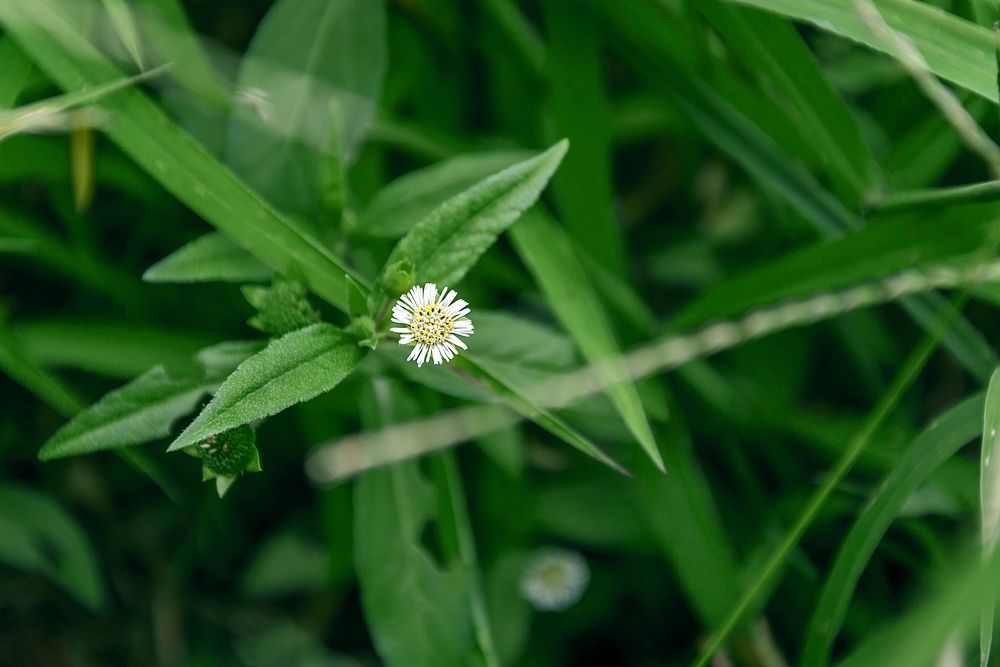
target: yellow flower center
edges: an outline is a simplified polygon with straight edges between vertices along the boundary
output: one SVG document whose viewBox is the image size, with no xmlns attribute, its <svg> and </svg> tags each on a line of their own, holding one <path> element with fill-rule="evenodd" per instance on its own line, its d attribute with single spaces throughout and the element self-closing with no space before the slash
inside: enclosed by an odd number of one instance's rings
<svg viewBox="0 0 1000 667">
<path fill-rule="evenodd" d="M 428 345 L 434 345 L 444 342 L 454 327 L 454 319 L 438 304 L 432 304 L 418 308 L 411 319 L 410 328 L 415 339 L 420 343 Z"/>
</svg>

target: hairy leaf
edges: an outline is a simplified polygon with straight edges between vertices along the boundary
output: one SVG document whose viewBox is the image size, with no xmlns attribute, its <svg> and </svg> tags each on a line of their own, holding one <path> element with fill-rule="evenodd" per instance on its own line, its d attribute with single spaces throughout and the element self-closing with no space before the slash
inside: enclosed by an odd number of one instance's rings
<svg viewBox="0 0 1000 667">
<path fill-rule="evenodd" d="M 482 181 L 445 202 L 424 218 L 396 245 L 385 266 L 407 259 L 416 267 L 417 283 L 433 282 L 443 285 L 455 285 L 504 230 L 535 202 L 567 151 L 568 143 L 564 139 L 543 153 L 506 169 Z"/>
<path fill-rule="evenodd" d="M 272 272 L 268 267 L 222 233 L 212 232 L 192 241 L 148 268 L 143 275 L 143 281 L 158 283 L 186 283 L 212 281 L 235 282 L 256 282 L 265 281 L 270 278 Z"/>
<path fill-rule="evenodd" d="M 355 339 L 329 324 L 319 323 L 290 333 L 274 341 L 263 350 L 243 362 L 221 385 L 212 400 L 192 423 L 171 443 L 168 452 L 195 444 L 224 431 L 271 415 L 330 390 L 351 373 L 364 356 Z"/>
</svg>

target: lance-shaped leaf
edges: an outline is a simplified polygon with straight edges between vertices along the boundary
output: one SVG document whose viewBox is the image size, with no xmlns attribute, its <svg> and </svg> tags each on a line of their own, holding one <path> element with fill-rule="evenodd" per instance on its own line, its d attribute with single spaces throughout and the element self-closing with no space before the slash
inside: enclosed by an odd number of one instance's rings
<svg viewBox="0 0 1000 667">
<path fill-rule="evenodd" d="M 588 361 L 605 370 L 604 377 L 608 384 L 607 394 L 630 431 L 657 467 L 663 470 L 664 466 L 638 393 L 620 361 L 620 354 L 611 324 L 589 281 L 587 273 L 575 252 L 571 242 L 563 231 L 536 209 L 528 213 L 520 223 L 512 228 L 511 238 L 518 253 L 535 277 L 560 321 L 573 337 Z"/>
<path fill-rule="evenodd" d="M 461 155 L 403 175 L 379 190 L 365 210 L 358 226 L 358 234 L 387 238 L 401 237 L 442 202 L 460 193 L 483 179 L 530 157 L 530 153 L 519 150 L 505 150 Z"/>
<path fill-rule="evenodd" d="M 290 333 L 274 341 L 263 350 L 245 361 L 224 381 L 210 403 L 170 446 L 168 452 L 195 444 L 224 431 L 271 415 L 330 390 L 354 370 L 364 355 L 356 340 L 330 324 L 319 323 Z"/>
<path fill-rule="evenodd" d="M 222 233 L 213 232 L 195 239 L 148 268 L 143 275 L 143 281 L 158 283 L 187 283 L 212 281 L 233 282 L 258 282 L 268 280 L 272 273 L 270 268 Z"/>
<path fill-rule="evenodd" d="M 449 286 L 459 281 L 504 230 L 508 227 L 528 208 L 534 204 L 568 149 L 568 141 L 562 140 L 543 153 L 505 169 L 446 201 L 418 223 L 394 248 L 385 266 L 404 260 L 414 263 L 418 283 L 433 282 Z"/>
<path fill-rule="evenodd" d="M 984 557 L 988 558 L 995 548 L 1000 534 L 1000 463 L 997 459 L 996 445 L 1000 431 L 1000 368 L 992 374 L 986 393 L 981 451 L 980 488 L 981 534 L 984 551 Z M 984 667 L 988 664 L 992 646 L 995 604 L 991 599 L 984 607 L 981 622 L 980 645 L 980 664 Z"/>
<path fill-rule="evenodd" d="M 41 461 L 133 445 L 169 435 L 171 426 L 175 420 L 194 409 L 200 398 L 211 390 L 218 383 L 200 378 L 171 378 L 162 367 L 156 367 L 117 390 L 111 392 L 96 403 L 76 416 L 62 428 L 43 446 L 38 455 Z"/>
</svg>

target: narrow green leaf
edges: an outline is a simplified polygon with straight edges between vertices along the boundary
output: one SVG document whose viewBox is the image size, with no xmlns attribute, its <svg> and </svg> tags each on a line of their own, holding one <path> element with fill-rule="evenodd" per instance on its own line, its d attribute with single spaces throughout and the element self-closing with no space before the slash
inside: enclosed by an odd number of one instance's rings
<svg viewBox="0 0 1000 667">
<path fill-rule="evenodd" d="M 406 174 L 380 189 L 364 212 L 358 226 L 358 234 L 383 238 L 397 238 L 407 233 L 418 222 L 444 201 L 458 194 L 489 176 L 528 158 L 530 154 L 524 151 L 495 151 L 461 155 Z"/>
<path fill-rule="evenodd" d="M 546 65 L 549 93 L 546 106 L 548 137 L 566 137 L 573 147 L 553 179 L 552 186 L 558 214 L 574 242 L 597 262 L 611 270 L 622 272 L 625 265 L 623 240 L 613 201 L 610 114 L 603 81 L 601 24 L 590 6 L 563 0 L 547 0 L 542 3 L 549 42 Z"/>
<path fill-rule="evenodd" d="M 329 144 L 326 134 L 332 126 L 330 119 L 331 105 L 336 104 L 342 136 L 337 144 L 343 148 L 343 162 L 348 163 L 355 155 L 373 117 L 384 74 L 386 57 L 384 4 L 382 0 L 281 0 L 274 4 L 258 28 L 242 62 L 237 84 L 237 102 L 230 124 L 226 154 L 227 163 L 282 211 L 312 217 L 318 213 L 322 149 Z"/>
<path fill-rule="evenodd" d="M 180 0 L 136 0 L 134 4 L 139 20 L 141 31 L 149 46 L 148 58 L 159 64 L 172 63 L 171 76 L 197 97 L 198 102 L 216 110 L 226 110 L 229 105 L 229 94 L 213 64 L 206 55 L 198 36 L 192 29 Z"/>
<path fill-rule="evenodd" d="M 418 223 L 394 248 L 386 264 L 407 260 L 414 264 L 418 283 L 433 282 L 442 285 L 455 285 L 504 230 L 535 202 L 567 151 L 568 143 L 564 139 L 541 154 L 501 171 L 446 201 Z"/>
<path fill-rule="evenodd" d="M 778 575 L 802 537 L 815 520 L 833 492 L 849 472 L 924 368 L 948 327 L 951 319 L 945 318 L 937 327 L 924 336 L 923 340 L 911 351 L 886 391 L 871 410 L 860 428 L 847 444 L 840 457 L 823 481 L 811 494 L 809 499 L 780 542 L 767 557 L 726 617 L 699 651 L 699 656 L 692 665 L 696 667 L 705 667 L 753 606 L 764 604 L 774 585 L 773 581 Z M 952 318 L 960 311 L 960 300 L 949 313 Z"/>
<path fill-rule="evenodd" d="M 166 68 L 162 67 L 150 71 L 80 90 L 67 93 L 21 107 L 0 111 L 0 141 L 21 133 L 42 131 L 58 127 L 68 130 L 68 124 L 61 120 L 61 116 L 71 108 L 94 103 L 105 97 L 148 78 L 158 76 L 164 72 Z"/>
<path fill-rule="evenodd" d="M 875 197 L 881 188 L 878 162 L 862 136 L 858 124 L 842 98 L 829 83 L 800 35 L 789 21 L 769 14 L 712 0 L 707 0 L 694 5 L 719 32 L 726 46 L 744 67 L 748 67 L 760 82 L 773 88 L 791 104 L 797 113 L 793 117 L 810 140 L 807 144 L 812 148 L 832 179 L 837 191 L 856 209 Z"/>
<path fill-rule="evenodd" d="M 5 35 L 0 38 L 0 60 L 4 65 L 0 70 L 0 110 L 9 109 L 14 106 L 30 80 L 34 66 L 9 36 Z"/>
<path fill-rule="evenodd" d="M 109 393 L 96 403 L 75 416 L 44 444 L 38 455 L 42 461 L 134 445 L 170 435 L 172 423 L 194 409 L 202 397 L 213 389 L 219 382 L 202 378 L 171 378 L 162 367 L 156 367 L 122 387 Z"/>
<path fill-rule="evenodd" d="M 76 414 L 85 404 L 58 380 L 29 359 L 8 331 L 6 326 L 0 321 L 0 371 L 29 390 L 62 415 L 66 416 Z"/>
<path fill-rule="evenodd" d="M 738 560 L 728 538 L 711 490 L 691 447 L 690 437 L 676 420 L 659 433 L 666 442 L 665 457 L 670 474 L 665 477 L 646 467 L 638 469 L 632 490 L 643 520 L 674 571 L 691 607 L 705 626 L 711 627 L 721 622 L 740 591 Z"/>
<path fill-rule="evenodd" d="M 11 328 L 11 334 L 19 344 L 26 358 L 42 367 L 53 368 L 70 368 L 115 378 L 134 378 L 160 363 L 169 369 L 190 367 L 192 355 L 212 341 L 208 336 L 164 329 L 126 324 L 111 321 L 91 322 L 84 320 L 48 319 L 18 323 Z"/>
<path fill-rule="evenodd" d="M 472 626 L 468 603 L 468 575 L 458 562 L 446 567 L 434 561 L 421 544 L 422 531 L 435 515 L 434 491 L 421 475 L 416 462 L 406 462 L 385 469 L 368 471 L 356 484 L 354 521 L 355 561 L 363 607 L 376 650 L 389 667 L 433 667 L 465 664 L 472 650 Z M 362 416 L 365 427 L 374 430 L 416 416 L 417 409 L 403 399 L 402 393 L 385 380 L 377 380 L 363 396 Z"/>
<path fill-rule="evenodd" d="M 176 126 L 155 103 L 137 89 L 126 89 L 119 92 L 108 105 L 116 120 L 106 128 L 109 135 L 127 154 L 179 199 L 279 272 L 290 273 L 297 267 L 313 290 L 338 308 L 345 309 L 344 273 L 351 273 L 320 240 L 276 212 L 188 135 Z M 16 0 L 0 4 L 0 22 L 51 77 L 66 90 L 77 90 L 82 86 L 98 86 L 120 78 L 120 73 L 89 44 L 84 34 L 60 9 L 66 7 L 58 0 Z"/>
<path fill-rule="evenodd" d="M 991 243 L 992 237 L 1000 228 L 1000 221 L 983 217 L 944 224 L 939 217 L 923 215 L 916 219 L 908 216 L 881 222 L 833 241 L 821 241 L 802 248 L 715 286 L 680 312 L 672 321 L 675 326 L 683 328 L 715 318 L 735 316 L 760 305 L 837 289 L 886 276 L 900 271 L 967 259 Z"/>
<path fill-rule="evenodd" d="M 243 362 L 221 385 L 212 400 L 189 426 L 171 444 L 168 451 L 174 451 L 203 441 L 211 436 L 271 415 L 330 390 L 351 373 L 364 356 L 355 339 L 329 324 L 319 323 L 290 333 L 272 342 L 263 350 Z"/>
<path fill-rule="evenodd" d="M 818 667 L 828 664 L 832 647 L 847 614 L 849 604 L 864 569 L 906 501 L 927 478 L 962 447 L 979 434 L 984 404 L 982 395 L 977 395 L 961 402 L 933 421 L 894 461 L 890 472 L 870 498 L 856 521 L 842 541 L 824 582 L 823 588 L 806 631 L 800 667 Z"/>
<path fill-rule="evenodd" d="M 704 136 L 748 171 L 766 189 L 776 194 L 792 208 L 825 232 L 834 235 L 859 225 L 858 221 L 802 167 L 786 155 L 775 139 L 754 122 L 773 115 L 770 111 L 762 118 L 749 118 L 749 108 L 730 96 L 729 89 L 704 81 L 702 70 L 686 60 L 691 57 L 684 46 L 691 42 L 670 15 L 645 0 L 625 0 L 612 4 L 591 0 L 592 4 L 621 35 L 625 55 L 650 82 L 664 92 L 685 116 L 690 119 Z"/>
<path fill-rule="evenodd" d="M 658 468 L 665 469 L 637 391 L 620 360 L 621 356 L 610 321 L 591 285 L 586 271 L 575 253 L 571 242 L 555 223 L 536 207 L 523 216 L 521 221 L 510 229 L 510 236 L 519 255 L 526 264 L 545 294 L 551 308 L 578 345 L 588 361 L 607 371 L 609 385 L 606 392 L 632 434 Z"/>
<path fill-rule="evenodd" d="M 0 561 L 21 569 L 42 573 L 57 583 L 89 609 L 95 611 L 103 607 L 105 595 L 95 555 L 87 537 L 77 522 L 61 507 L 48 496 L 30 489 L 9 484 L 0 486 Z"/>
<path fill-rule="evenodd" d="M 143 275 L 143 281 L 157 283 L 186 283 L 216 281 L 242 283 L 268 281 L 272 274 L 271 269 L 221 232 L 213 232 L 197 238 L 148 268 Z"/>
<path fill-rule="evenodd" d="M 487 387 L 509 407 L 523 417 L 529 419 L 573 447 L 625 475 L 630 475 L 629 471 L 609 456 L 588 438 L 581 434 L 556 415 L 534 401 L 506 377 L 503 370 L 471 354 L 466 354 L 461 358 L 469 369 L 470 375 Z"/>
<path fill-rule="evenodd" d="M 945 645 L 953 638 L 964 645 L 966 631 L 975 613 L 985 602 L 996 599 L 1000 591 L 1000 550 L 983 562 L 969 545 L 959 550 L 944 554 L 938 566 L 925 576 L 936 584 L 923 601 L 901 618 L 871 634 L 860 648 L 838 663 L 836 667 L 883 667 L 887 665 L 904 665 L 908 667 L 928 667 L 933 664 Z"/>
<path fill-rule="evenodd" d="M 980 464 L 980 497 L 981 535 L 985 559 L 996 549 L 997 540 L 1000 536 L 1000 462 L 996 446 L 1000 429 L 1000 369 L 996 369 L 991 377 L 986 393 L 983 417 L 983 427 Z M 986 667 L 989 661 L 993 637 L 995 603 L 991 599 L 984 608 L 982 613 L 980 637 L 980 667 Z"/>
<path fill-rule="evenodd" d="M 141 70 L 145 69 L 145 61 L 137 28 L 129 6 L 125 0 L 101 0 L 104 8 L 122 43 L 137 66 Z"/>
<path fill-rule="evenodd" d="M 991 31 L 933 6 L 912 0 L 876 0 L 875 5 L 891 28 L 913 42 L 935 74 L 994 102 L 998 101 L 996 51 L 996 40 Z M 734 0 L 743 4 L 774 12 L 808 23 L 879 50 L 885 50 L 883 43 L 874 36 L 859 14 L 853 0 Z"/>
</svg>

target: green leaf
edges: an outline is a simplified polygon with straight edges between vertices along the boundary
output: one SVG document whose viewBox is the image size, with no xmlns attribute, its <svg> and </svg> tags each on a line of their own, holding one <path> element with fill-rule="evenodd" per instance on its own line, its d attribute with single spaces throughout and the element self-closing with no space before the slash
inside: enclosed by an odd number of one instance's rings
<svg viewBox="0 0 1000 667">
<path fill-rule="evenodd" d="M 196 444 L 222 432 L 274 414 L 332 389 L 353 371 L 365 354 L 355 339 L 329 324 L 319 323 L 290 333 L 270 343 L 265 349 L 243 362 L 221 385 L 212 400 L 189 426 L 171 443 L 168 452 Z"/>
<path fill-rule="evenodd" d="M 75 520 L 50 498 L 36 491 L 13 485 L 1 485 L 0 490 L 0 562 L 25 570 L 39 572 L 56 582 L 89 609 L 96 611 L 104 605 L 104 592 L 95 556 L 86 535 Z"/>
<path fill-rule="evenodd" d="M 621 361 L 621 356 L 610 321 L 591 285 L 586 272 L 567 237 L 555 223 L 546 217 L 537 208 L 528 212 L 519 223 L 511 228 L 510 236 L 520 257 L 525 262 L 543 291 L 551 308 L 578 345 L 587 361 L 598 366 L 606 375 L 605 379 L 610 383 L 606 392 L 632 434 L 657 467 L 663 470 L 663 463 L 637 391 Z"/>
<path fill-rule="evenodd" d="M 787 156 L 771 134 L 765 132 L 757 122 L 780 116 L 783 112 L 773 106 L 758 119 L 747 116 L 752 108 L 731 94 L 732 86 L 720 87 L 704 80 L 703 67 L 697 67 L 686 61 L 693 56 L 681 48 L 690 44 L 690 38 L 679 28 L 676 20 L 645 0 L 625 0 L 612 4 L 591 0 L 592 4 L 621 35 L 626 57 L 687 116 L 703 135 L 750 173 L 763 187 L 777 195 L 793 209 L 826 233 L 837 234 L 860 224 L 837 199 L 824 189 L 808 171 Z"/>
<path fill-rule="evenodd" d="M 660 433 L 667 443 L 664 449 L 670 475 L 663 477 L 647 466 L 637 470 L 636 481 L 632 489 L 638 507 L 643 508 L 639 513 L 676 574 L 691 606 L 705 625 L 711 627 L 721 622 L 732 603 L 739 596 L 741 584 L 737 557 L 730 542 L 707 480 L 693 453 L 689 436 L 679 423 L 671 423 Z"/>
<path fill-rule="evenodd" d="M 547 137 L 566 137 L 573 147 L 553 179 L 552 185 L 557 211 L 569 234 L 578 246 L 602 266 L 621 272 L 625 265 L 623 239 L 616 213 L 613 196 L 610 114 L 603 78 L 601 23 L 588 5 L 560 0 L 548 0 L 542 3 L 549 41 L 546 65 L 549 93 L 545 108 Z"/>
<path fill-rule="evenodd" d="M 137 163 L 180 200 L 280 273 L 291 273 L 300 269 L 312 290 L 338 308 L 345 309 L 344 273 L 351 273 L 321 241 L 265 204 L 254 192 L 169 119 L 164 112 L 143 93 L 135 89 L 126 89 L 118 92 L 106 105 L 116 120 L 106 128 L 110 137 Z M 120 78 L 120 72 L 90 45 L 82 31 L 60 9 L 66 7 L 58 0 L 16 0 L 0 4 L 0 22 L 45 72 L 66 90 L 77 90 L 82 86 L 98 86 Z"/>
<path fill-rule="evenodd" d="M 471 375 L 497 395 L 506 405 L 523 417 L 532 421 L 573 447 L 617 471 L 626 475 L 630 473 L 589 439 L 570 426 L 561 418 L 538 403 L 526 392 L 521 390 L 507 378 L 502 370 L 472 354 L 466 353 L 461 359 Z"/>
<path fill-rule="evenodd" d="M 229 94 L 186 17 L 183 5 L 179 0 L 135 0 L 136 12 L 140 18 L 140 29 L 149 46 L 148 57 L 158 63 L 172 63 L 171 76 L 197 97 L 197 101 L 221 112 L 229 107 Z"/>
<path fill-rule="evenodd" d="M 143 55 L 137 28 L 129 6 L 125 0 L 101 0 L 111 24 L 115 29 L 122 43 L 137 66 L 141 70 L 145 69 L 145 60 Z"/>
<path fill-rule="evenodd" d="M 6 110 L 0 110 L 0 141 L 20 133 L 44 131 L 56 127 L 65 129 L 67 125 L 61 116 L 72 108 L 95 103 L 101 99 L 139 82 L 162 74 L 166 69 L 159 68 L 136 75 L 122 78 L 107 83 L 60 95 L 17 108 Z"/>
<path fill-rule="evenodd" d="M 194 409 L 202 397 L 217 385 L 217 381 L 200 378 L 171 378 L 162 367 L 156 367 L 122 387 L 109 393 L 96 403 L 75 416 L 44 444 L 38 455 L 42 461 L 139 444 L 169 435 L 173 422 Z"/>
<path fill-rule="evenodd" d="M 924 214 L 916 218 L 907 216 L 873 225 L 837 240 L 818 242 L 787 254 L 758 268 L 747 271 L 710 289 L 673 318 L 674 326 L 684 328 L 716 318 L 730 317 L 744 313 L 758 306 L 842 288 L 900 272 L 968 258 L 990 244 L 993 234 L 1000 229 L 1000 221 L 983 217 L 955 220 L 955 224 L 944 224 L 941 218 Z"/>
<path fill-rule="evenodd" d="M 344 163 L 354 156 L 371 122 L 386 66 L 385 21 L 383 0 L 281 0 L 274 4 L 259 27 L 242 62 L 237 83 L 237 102 L 230 124 L 226 155 L 228 164 L 282 211 L 313 217 L 318 213 L 322 150 L 329 144 L 326 134 L 331 129 L 330 108 L 336 103 Z"/>
<path fill-rule="evenodd" d="M 133 378 L 161 363 L 167 368 L 182 368 L 191 364 L 191 357 L 211 340 L 204 335 L 112 322 L 89 322 L 85 320 L 59 320 L 20 322 L 11 328 L 11 333 L 28 359 L 42 367 L 70 368 L 115 378 Z"/>
<path fill-rule="evenodd" d="M 148 268 L 143 275 L 143 281 L 157 283 L 187 283 L 213 281 L 234 282 L 259 282 L 268 280 L 272 273 L 270 268 L 222 233 L 213 232 L 197 238 Z"/>
<path fill-rule="evenodd" d="M 980 462 L 980 506 L 982 542 L 986 557 L 995 550 L 1000 532 L 1000 454 L 997 450 L 996 445 L 1000 431 L 1000 369 L 996 369 L 991 377 L 986 393 L 983 417 L 983 429 Z M 995 602 L 991 600 L 983 610 L 981 622 L 980 649 L 980 663 L 982 667 L 987 667 L 992 646 Z"/>
<path fill-rule="evenodd" d="M 535 202 L 567 151 L 568 143 L 564 139 L 541 154 L 501 171 L 446 201 L 418 223 L 393 249 L 386 266 L 402 260 L 409 260 L 416 267 L 417 283 L 433 282 L 442 285 L 455 285 L 504 230 Z"/>
<path fill-rule="evenodd" d="M 9 109 L 14 106 L 30 80 L 34 66 L 8 35 L 0 36 L 0 62 L 4 63 L 4 67 L 0 71 L 0 110 Z"/>
<path fill-rule="evenodd" d="M 356 483 L 354 521 L 355 561 L 364 612 L 376 650 L 389 667 L 430 667 L 465 664 L 472 648 L 472 627 L 468 604 L 468 576 L 458 562 L 446 568 L 435 561 L 421 544 L 422 530 L 435 515 L 435 493 L 422 476 L 416 462 L 407 462 L 383 469 L 369 471 Z M 416 408 L 404 402 L 399 391 L 385 380 L 376 380 L 372 390 L 367 390 L 361 406 L 364 426 L 372 430 L 417 416 Z"/>
<path fill-rule="evenodd" d="M 48 373 L 27 357 L 17 342 L 10 334 L 5 324 L 0 320 L 0 372 L 2 372 L 26 388 L 59 413 L 65 416 L 74 414 L 80 410 L 84 405 L 79 398 L 56 378 Z"/>
<path fill-rule="evenodd" d="M 770 86 L 792 105 L 797 113 L 793 117 L 810 141 L 806 143 L 825 167 L 839 193 L 856 209 L 876 196 L 881 189 L 879 168 L 875 157 L 863 138 L 857 122 L 842 98 L 829 83 L 802 38 L 790 22 L 772 15 L 711 0 L 694 5 L 719 32 L 727 48 L 740 65 L 748 68 L 762 84 Z"/>
<path fill-rule="evenodd" d="M 998 101 L 996 52 L 995 37 L 991 31 L 933 6 L 911 0 L 876 0 L 875 5 L 891 28 L 912 42 L 935 74 L 994 102 Z M 887 51 L 881 40 L 874 36 L 859 14 L 853 0 L 734 0 L 740 3 L 775 12 L 816 26 L 878 50 Z"/>
<path fill-rule="evenodd" d="M 842 540 L 832 565 L 828 570 L 821 593 L 806 632 L 801 667 L 818 667 L 828 664 L 833 643 L 843 623 L 858 582 L 866 566 L 909 497 L 927 478 L 962 447 L 978 435 L 982 427 L 983 397 L 979 395 L 962 401 L 934 420 L 907 448 L 894 462 L 890 472 L 869 499 L 857 520 Z"/>
<path fill-rule="evenodd" d="M 530 154 L 525 151 L 493 151 L 462 155 L 407 173 L 379 190 L 364 212 L 358 226 L 358 234 L 383 238 L 397 238 L 409 232 L 414 225 L 431 212 L 442 202 L 458 194 L 489 176 L 528 158 Z"/>
</svg>

